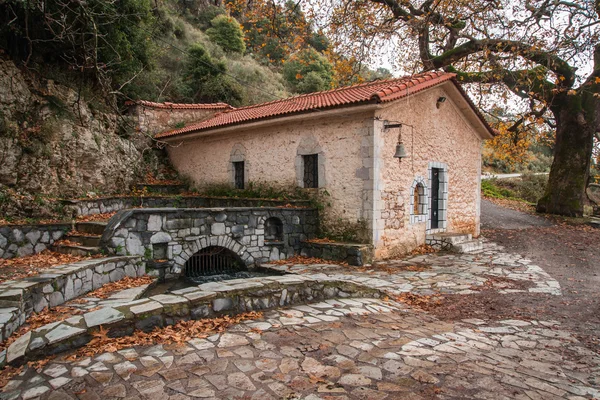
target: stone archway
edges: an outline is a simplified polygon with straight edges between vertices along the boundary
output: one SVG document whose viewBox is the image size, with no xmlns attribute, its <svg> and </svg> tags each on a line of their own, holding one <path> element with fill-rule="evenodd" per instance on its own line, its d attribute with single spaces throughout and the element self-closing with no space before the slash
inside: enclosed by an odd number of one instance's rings
<svg viewBox="0 0 600 400">
<path fill-rule="evenodd" d="M 246 246 L 237 241 L 230 236 L 222 235 L 208 235 L 192 240 L 188 240 L 181 244 L 182 250 L 177 260 L 173 266 L 172 272 L 179 275 L 183 270 L 185 263 L 195 254 L 208 247 L 215 246 L 226 248 L 239 256 L 247 267 L 255 263 L 255 257 L 248 251 Z"/>
</svg>

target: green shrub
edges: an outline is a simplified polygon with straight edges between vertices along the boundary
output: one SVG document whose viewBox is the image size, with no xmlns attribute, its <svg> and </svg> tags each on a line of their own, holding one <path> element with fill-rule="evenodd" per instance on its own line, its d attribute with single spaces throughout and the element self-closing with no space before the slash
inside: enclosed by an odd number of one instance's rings
<svg viewBox="0 0 600 400">
<path fill-rule="evenodd" d="M 499 181 L 496 179 L 485 179 L 487 180 L 482 180 L 481 185 L 481 190 L 484 197 L 497 198 L 501 199 L 510 198 L 515 198 L 516 196 L 514 192 L 506 188 L 500 187 L 498 184 Z"/>
<path fill-rule="evenodd" d="M 323 238 L 327 238 L 337 242 L 356 243 L 369 243 L 369 232 L 366 221 L 360 220 L 355 222 L 339 219 L 334 222 L 322 222 L 320 228 L 320 232 L 319 236 Z"/>
<path fill-rule="evenodd" d="M 311 71 L 302 79 L 297 83 L 296 89 L 301 93 L 308 93 L 320 91 L 328 88 L 328 84 L 318 72 Z"/>
<path fill-rule="evenodd" d="M 282 75 L 267 68 L 261 65 L 248 54 L 236 60 L 228 60 L 228 70 L 231 74 L 247 84 L 244 88 L 245 96 L 244 95 L 245 104 L 254 104 L 276 100 L 278 98 L 285 98 L 291 96 L 286 88 L 285 81 Z"/>
<path fill-rule="evenodd" d="M 323 90 L 326 90 L 330 88 L 333 76 L 333 68 L 330 62 L 321 54 L 310 47 L 291 56 L 284 64 L 283 73 L 284 77 L 294 90 L 301 93 L 306 93 Z"/>
<path fill-rule="evenodd" d="M 199 44 L 195 44 L 189 50 L 189 58 L 185 69 L 183 90 L 186 92 L 188 98 L 196 102 L 225 102 L 235 106 L 241 105 L 244 99 L 243 92 L 243 88 L 235 81 L 226 74 L 226 67 L 224 62 L 213 60 L 204 47 Z"/>
<path fill-rule="evenodd" d="M 217 6 L 209 5 L 201 11 L 195 19 L 201 29 L 205 30 L 211 27 L 211 22 L 217 17 L 225 14 L 225 10 L 222 8 Z"/>
<path fill-rule="evenodd" d="M 505 199 L 518 199 L 532 203 L 536 203 L 544 194 L 547 186 L 548 176 L 544 174 L 539 175 L 533 174 L 523 174 L 520 178 L 510 179 L 492 179 L 482 180 L 482 194 L 486 197 Z"/>
<path fill-rule="evenodd" d="M 206 31 L 211 40 L 223 48 L 226 52 L 243 54 L 245 50 L 244 36 L 241 25 L 234 18 L 223 15 L 219 15 L 211 21 L 212 27 Z"/>
<path fill-rule="evenodd" d="M 544 195 L 547 185 L 548 180 L 548 176 L 544 174 L 540 175 L 530 174 L 523 174 L 519 182 L 517 180 L 517 191 L 518 197 L 532 203 L 536 203 Z"/>
<path fill-rule="evenodd" d="M 198 101 L 210 103 L 211 102 L 224 102 L 233 106 L 238 107 L 244 103 L 244 93 L 243 95 L 244 88 L 239 83 L 229 76 L 225 75 L 222 75 L 210 78 L 204 83 L 201 95 L 196 98 Z"/>
<path fill-rule="evenodd" d="M 296 187 L 288 188 L 277 188 L 261 182 L 249 182 L 246 189 L 235 189 L 231 184 L 215 184 L 204 188 L 200 193 L 207 196 L 222 197 L 249 198 L 265 199 L 288 200 L 309 200 L 310 198 L 308 193 Z"/>
</svg>

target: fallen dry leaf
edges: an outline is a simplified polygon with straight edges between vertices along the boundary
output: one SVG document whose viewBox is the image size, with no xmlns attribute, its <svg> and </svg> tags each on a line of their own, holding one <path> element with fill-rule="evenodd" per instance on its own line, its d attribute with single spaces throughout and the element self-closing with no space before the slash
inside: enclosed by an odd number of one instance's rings
<svg viewBox="0 0 600 400">
<path fill-rule="evenodd" d="M 442 297 L 438 295 L 420 295 L 408 292 L 395 296 L 393 296 L 393 300 L 406 304 L 410 306 L 417 307 L 423 310 L 428 310 L 432 309 L 436 307 L 441 303 Z"/>
<path fill-rule="evenodd" d="M 85 357 L 91 357 L 97 354 L 108 352 L 114 352 L 121 349 L 136 346 L 143 346 L 157 344 L 185 344 L 189 339 L 200 337 L 207 337 L 208 333 L 214 334 L 223 332 L 230 326 L 245 320 L 252 320 L 262 318 L 263 314 L 260 312 L 249 312 L 232 316 L 225 316 L 217 318 L 197 320 L 181 321 L 176 324 L 163 327 L 157 327 L 149 333 L 137 330 L 132 335 L 116 338 L 109 337 L 108 330 L 101 327 L 95 332 L 91 334 L 95 337 L 89 343 L 72 354 L 66 357 L 67 360 L 73 360 Z"/>
<path fill-rule="evenodd" d="M 146 275 L 134 278 L 132 277 L 126 277 L 118 281 L 112 282 L 104 285 L 100 288 L 94 291 L 87 294 L 86 297 L 107 298 L 115 292 L 148 284 L 150 284 L 156 279 L 147 275 Z"/>
<path fill-rule="evenodd" d="M 39 313 L 31 315 L 20 328 L 4 341 L 0 345 L 0 351 L 7 348 L 18 338 L 32 330 L 53 322 L 62 321 L 76 315 L 83 314 L 82 310 L 72 307 L 57 306 L 51 309 L 46 308 Z"/>
<path fill-rule="evenodd" d="M 39 274 L 41 270 L 47 269 L 54 266 L 73 263 L 94 258 L 102 257 L 102 255 L 80 256 L 68 254 L 64 254 L 45 250 L 43 252 L 29 256 L 9 259 L 0 259 L 0 283 L 7 280 L 20 279 Z"/>
<path fill-rule="evenodd" d="M 103 222 L 108 220 L 113 216 L 117 213 L 116 212 L 113 212 L 109 213 L 97 214 L 81 216 L 77 216 L 77 221 L 80 222 Z"/>
<path fill-rule="evenodd" d="M 294 256 L 289 258 L 270 262 L 272 264 L 278 265 L 297 264 L 326 264 L 333 265 L 348 266 L 348 263 L 339 261 L 326 260 L 318 258 L 312 257 L 298 256 Z"/>
</svg>

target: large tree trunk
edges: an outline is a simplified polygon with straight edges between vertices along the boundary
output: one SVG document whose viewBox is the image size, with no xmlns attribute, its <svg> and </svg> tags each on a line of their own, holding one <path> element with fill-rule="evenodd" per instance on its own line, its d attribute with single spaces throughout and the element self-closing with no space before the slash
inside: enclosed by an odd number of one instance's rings
<svg viewBox="0 0 600 400">
<path fill-rule="evenodd" d="M 545 195 L 538 202 L 536 211 L 540 212 L 569 216 L 582 216 L 586 197 L 585 191 L 588 180 L 596 122 L 595 98 L 588 92 L 584 92 L 571 95 L 565 95 L 551 107 L 557 123 L 556 138 L 554 153 L 554 158 Z"/>
</svg>

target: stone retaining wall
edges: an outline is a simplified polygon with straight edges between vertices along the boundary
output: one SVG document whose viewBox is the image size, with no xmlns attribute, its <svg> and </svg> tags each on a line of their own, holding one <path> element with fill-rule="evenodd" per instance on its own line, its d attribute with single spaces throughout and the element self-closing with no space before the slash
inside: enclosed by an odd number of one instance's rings
<svg viewBox="0 0 600 400">
<path fill-rule="evenodd" d="M 0 226 L 0 258 L 6 258 L 21 257 L 41 252 L 47 249 L 56 241 L 61 239 L 63 235 L 71 229 L 70 223 L 63 223 L 61 224 L 20 225 L 10 225 Z"/>
<path fill-rule="evenodd" d="M 167 278 L 179 275 L 188 259 L 200 250 L 210 246 L 218 246 L 226 248 L 239 255 L 246 265 L 251 266 L 257 263 L 286 258 L 301 251 L 302 241 L 315 237 L 318 223 L 318 213 L 316 209 L 300 208 L 243 208 L 165 209 L 137 209 L 121 211 L 111 219 L 103 234 L 101 244 L 110 254 L 129 255 L 142 255 L 149 259 L 169 259 L 172 265 L 166 276 Z M 270 217 L 281 222 L 281 237 L 275 240 L 269 240 L 269 234 L 265 232 L 265 224 Z"/>
<path fill-rule="evenodd" d="M 208 283 L 157 296 L 138 300 L 116 307 L 107 307 L 70 318 L 62 322 L 45 325 L 22 336 L 9 346 L 6 357 L 8 363 L 16 365 L 25 361 L 61 352 L 82 346 L 92 340 L 92 334 L 101 327 L 109 330 L 108 335 L 114 337 L 129 335 L 136 329 L 149 331 L 158 326 L 171 325 L 181 320 L 199 319 L 227 314 L 232 314 L 312 302 L 333 298 L 364 297 L 377 298 L 382 295 L 379 291 L 349 282 L 332 279 L 315 279 L 304 276 L 289 276 L 280 276 L 232 280 L 224 282 Z"/>
<path fill-rule="evenodd" d="M 123 196 L 121 197 L 112 197 L 92 199 L 70 200 L 61 200 L 65 205 L 65 211 L 74 216 L 82 216 L 113 212 L 135 207 L 156 208 L 214 208 L 237 207 L 276 207 L 291 204 L 298 207 L 309 207 L 311 202 L 296 200 L 249 199 L 241 198 L 214 197 L 198 196 Z"/>
<path fill-rule="evenodd" d="M 79 296 L 99 288 L 106 283 L 117 281 L 127 276 L 135 277 L 145 275 L 145 265 L 140 257 L 126 257 L 122 256 L 88 260 L 57 266 L 43 271 L 38 275 L 18 280 L 11 280 L 0 283 L 0 341 L 4 340 L 23 324 L 26 318 L 34 312 L 39 312 L 48 307 L 54 307 Z"/>
<path fill-rule="evenodd" d="M 326 260 L 345 262 L 350 265 L 361 266 L 372 262 L 373 258 L 373 249 L 372 245 L 347 243 L 330 243 L 302 242 L 301 256 L 320 258 Z"/>
</svg>

